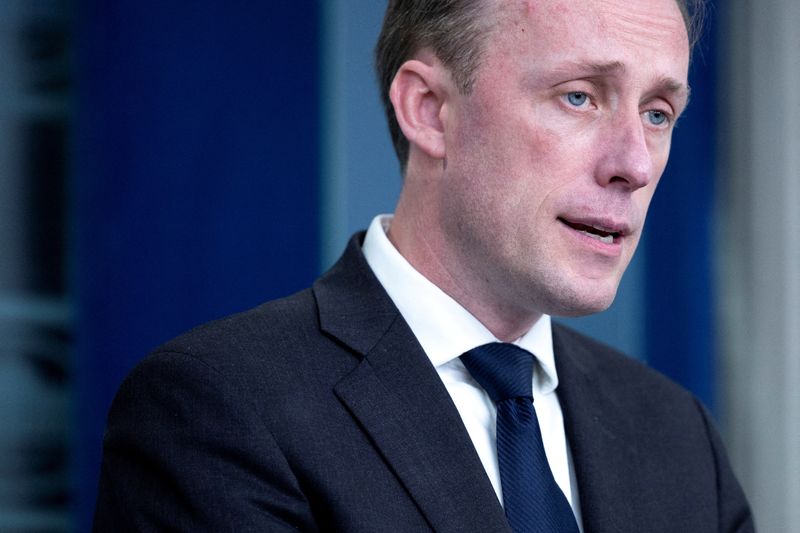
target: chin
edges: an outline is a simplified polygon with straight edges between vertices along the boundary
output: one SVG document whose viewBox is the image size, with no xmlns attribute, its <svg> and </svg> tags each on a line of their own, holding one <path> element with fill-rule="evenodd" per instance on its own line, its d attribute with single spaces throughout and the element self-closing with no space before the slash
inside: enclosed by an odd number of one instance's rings
<svg viewBox="0 0 800 533">
<path fill-rule="evenodd" d="M 580 287 L 567 284 L 563 284 L 558 290 L 552 291 L 545 312 L 553 316 L 572 317 L 580 317 L 605 311 L 613 302 L 617 291 L 618 283 L 614 283 L 612 287 L 604 289 L 597 287 L 596 283 L 589 287 Z"/>
<path fill-rule="evenodd" d="M 604 304 L 588 304 L 588 303 L 581 305 L 566 305 L 555 311 L 547 314 L 569 318 L 575 318 L 595 314 L 606 310 L 612 303 L 611 301 Z"/>
</svg>

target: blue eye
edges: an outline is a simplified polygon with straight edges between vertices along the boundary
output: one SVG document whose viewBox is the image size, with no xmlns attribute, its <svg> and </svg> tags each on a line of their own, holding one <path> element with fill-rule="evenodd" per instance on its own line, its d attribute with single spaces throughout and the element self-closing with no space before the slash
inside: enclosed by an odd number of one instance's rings
<svg viewBox="0 0 800 533">
<path fill-rule="evenodd" d="M 587 94 L 582 92 L 571 92 L 566 95 L 568 102 L 572 105 L 576 107 L 581 107 L 587 102 L 588 98 Z"/>
<path fill-rule="evenodd" d="M 668 120 L 666 113 L 656 110 L 651 110 L 646 112 L 648 119 L 650 123 L 657 126 L 664 125 Z"/>
</svg>

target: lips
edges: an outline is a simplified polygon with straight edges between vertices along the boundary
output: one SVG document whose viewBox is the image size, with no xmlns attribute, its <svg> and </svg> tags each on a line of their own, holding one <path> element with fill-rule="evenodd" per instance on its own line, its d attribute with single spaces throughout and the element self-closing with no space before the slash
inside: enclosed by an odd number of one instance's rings
<svg viewBox="0 0 800 533">
<path fill-rule="evenodd" d="M 629 233 L 628 227 L 624 224 L 617 223 L 609 220 L 573 220 L 560 217 L 557 219 L 567 226 L 576 231 L 605 244 L 613 244 Z"/>
</svg>

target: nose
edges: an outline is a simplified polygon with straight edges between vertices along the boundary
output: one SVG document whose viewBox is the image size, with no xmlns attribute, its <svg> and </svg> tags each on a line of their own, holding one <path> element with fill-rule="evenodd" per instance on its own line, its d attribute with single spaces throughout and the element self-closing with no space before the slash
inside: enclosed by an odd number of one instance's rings
<svg viewBox="0 0 800 533">
<path fill-rule="evenodd" d="M 648 185 L 653 178 L 653 164 L 652 155 L 649 149 L 641 115 L 637 112 L 622 116 L 610 122 L 604 133 L 604 139 L 600 142 L 603 149 L 598 165 L 596 178 L 599 184 L 604 187 L 615 185 L 621 185 L 632 191 Z"/>
</svg>

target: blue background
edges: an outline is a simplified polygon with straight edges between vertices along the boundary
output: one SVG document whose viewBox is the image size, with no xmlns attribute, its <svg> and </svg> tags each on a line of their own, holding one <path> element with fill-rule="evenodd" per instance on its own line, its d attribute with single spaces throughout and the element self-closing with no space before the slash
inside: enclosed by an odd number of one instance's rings
<svg viewBox="0 0 800 533">
<path fill-rule="evenodd" d="M 76 89 L 73 149 L 71 290 L 76 308 L 76 421 L 74 470 L 78 530 L 87 530 L 94 504 L 103 424 L 112 396 L 127 371 L 152 348 L 193 325 L 240 310 L 308 285 L 337 254 L 351 230 L 365 226 L 375 213 L 390 210 L 400 183 L 381 113 L 370 62 L 383 4 L 358 0 L 333 7 L 316 2 L 224 3 L 209 0 L 164 2 L 109 1 L 84 2 L 76 14 Z M 713 217 L 715 49 L 712 29 L 694 63 L 691 79 L 693 100 L 675 135 L 672 157 L 651 209 L 645 238 L 613 308 L 605 314 L 569 322 L 644 359 L 692 389 L 710 406 L 715 403 L 711 222 Z"/>
</svg>

